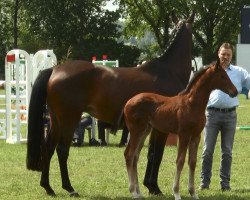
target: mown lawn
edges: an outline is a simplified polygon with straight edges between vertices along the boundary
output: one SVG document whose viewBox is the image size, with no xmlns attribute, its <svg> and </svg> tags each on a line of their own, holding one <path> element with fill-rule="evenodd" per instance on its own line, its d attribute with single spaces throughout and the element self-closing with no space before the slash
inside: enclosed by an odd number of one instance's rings
<svg viewBox="0 0 250 200">
<path fill-rule="evenodd" d="M 128 182 L 123 153 L 125 148 L 120 148 L 116 147 L 119 141 L 121 135 L 119 132 L 117 136 L 110 136 L 111 145 L 107 147 L 90 147 L 86 146 L 79 148 L 71 148 L 69 159 L 69 172 L 72 184 L 81 195 L 80 199 L 106 200 L 111 199 L 132 199 L 128 190 Z M 56 154 L 52 158 L 50 180 L 52 186 L 57 194 L 56 198 L 48 197 L 39 185 L 40 177 L 40 173 L 30 171 L 26 170 L 25 164 L 26 148 L 26 144 L 6 144 L 4 140 L 0 140 L 0 199 L 20 200 L 31 199 L 71 199 L 66 192 L 61 187 L 61 182 L 59 168 Z M 218 141 L 214 157 L 213 173 L 212 182 L 208 191 L 198 191 L 200 199 L 209 200 L 250 200 L 250 131 L 238 130 L 236 134 L 234 149 L 231 186 L 233 191 L 221 193 L 219 179 L 220 151 L 220 138 Z M 159 184 L 166 197 L 149 197 L 146 189 L 142 184 L 146 165 L 147 143 L 146 143 L 142 151 L 138 167 L 140 187 L 146 199 L 163 199 L 170 200 L 174 199 L 171 190 L 174 176 L 176 152 L 176 147 L 166 147 L 159 175 Z M 238 126 L 250 126 L 250 100 L 245 100 L 244 96 L 240 95 L 241 106 L 238 109 Z M 188 168 L 186 163 L 181 178 L 181 190 L 182 198 L 189 200 L 191 199 L 188 193 L 187 188 Z M 200 170 L 202 141 L 199 148 L 196 176 L 196 188 L 198 189 L 200 182 L 199 176 Z"/>
</svg>

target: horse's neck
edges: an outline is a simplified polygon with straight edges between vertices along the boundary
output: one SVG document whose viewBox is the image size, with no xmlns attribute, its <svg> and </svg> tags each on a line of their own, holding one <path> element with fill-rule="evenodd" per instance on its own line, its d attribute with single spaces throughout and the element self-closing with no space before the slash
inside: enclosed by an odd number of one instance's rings
<svg viewBox="0 0 250 200">
<path fill-rule="evenodd" d="M 174 40 L 173 44 L 171 44 L 169 48 L 160 58 L 160 60 L 165 61 L 174 60 L 178 59 L 181 64 L 180 60 L 182 60 L 182 62 L 190 62 L 191 64 L 191 60 L 192 42 L 192 34 L 186 31 L 186 32 L 181 35 L 175 40 Z"/>
<path fill-rule="evenodd" d="M 198 107 L 203 110 L 205 110 L 206 107 L 209 99 L 210 94 L 212 90 L 209 86 L 210 84 L 211 79 L 209 78 L 205 79 L 202 80 L 200 78 L 192 87 L 187 95 L 189 100 L 191 104 L 192 105 L 197 106 L 195 105 L 199 105 Z"/>
</svg>

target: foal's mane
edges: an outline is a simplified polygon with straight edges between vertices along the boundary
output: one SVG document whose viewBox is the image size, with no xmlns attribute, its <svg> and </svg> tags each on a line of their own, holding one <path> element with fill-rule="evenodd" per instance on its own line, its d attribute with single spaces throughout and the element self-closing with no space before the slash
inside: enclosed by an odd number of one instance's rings
<svg viewBox="0 0 250 200">
<path fill-rule="evenodd" d="M 199 71 L 197 71 L 189 82 L 189 83 L 186 88 L 187 89 L 185 89 L 178 94 L 178 95 L 187 94 L 193 86 L 200 78 L 211 66 L 214 66 L 211 64 L 207 66 L 205 66 L 199 69 Z"/>
</svg>

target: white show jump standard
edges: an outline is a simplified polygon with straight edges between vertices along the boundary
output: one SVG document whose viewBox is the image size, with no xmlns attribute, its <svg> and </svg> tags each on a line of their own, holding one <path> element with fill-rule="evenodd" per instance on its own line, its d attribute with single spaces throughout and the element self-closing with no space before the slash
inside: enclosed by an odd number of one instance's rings
<svg viewBox="0 0 250 200">
<path fill-rule="evenodd" d="M 52 50 L 43 50 L 39 51 L 34 55 L 29 55 L 25 50 L 16 49 L 8 52 L 5 59 L 5 95 L 0 95 L 0 99 L 5 99 L 5 109 L 1 109 L 0 112 L 5 119 L 0 119 L 0 139 L 6 139 L 6 143 L 19 143 L 27 141 L 26 136 L 27 128 L 28 108 L 32 85 L 39 72 L 44 69 L 54 66 L 57 62 L 56 57 Z M 23 123 L 26 126 L 22 126 Z"/>
</svg>

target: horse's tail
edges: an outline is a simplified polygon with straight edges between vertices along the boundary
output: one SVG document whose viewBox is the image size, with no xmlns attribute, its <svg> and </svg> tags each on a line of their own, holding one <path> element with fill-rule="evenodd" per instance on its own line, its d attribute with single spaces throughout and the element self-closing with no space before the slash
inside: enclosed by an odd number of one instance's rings
<svg viewBox="0 0 250 200">
<path fill-rule="evenodd" d="M 29 105 L 28 126 L 27 155 L 26 159 L 26 163 L 27 169 L 37 171 L 41 171 L 42 167 L 41 163 L 42 161 L 42 147 L 44 143 L 44 113 L 46 108 L 47 88 L 47 84 L 53 70 L 53 68 L 42 70 L 36 79 L 33 86 Z"/>
</svg>

